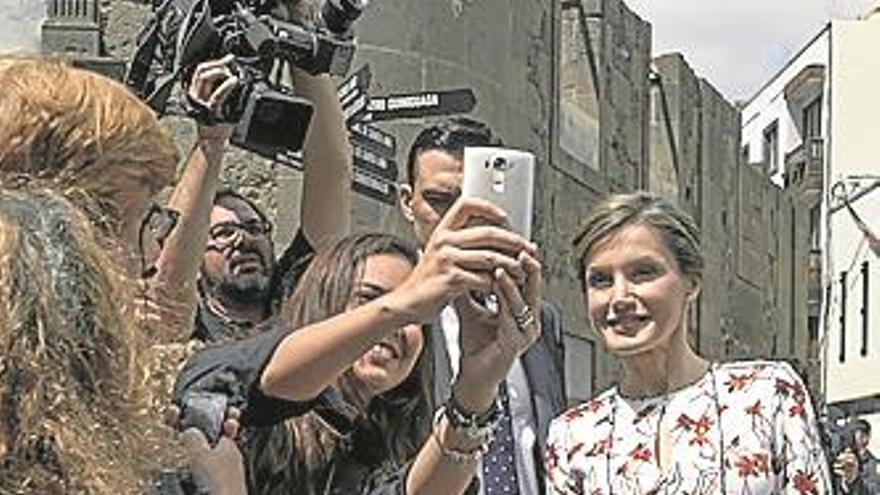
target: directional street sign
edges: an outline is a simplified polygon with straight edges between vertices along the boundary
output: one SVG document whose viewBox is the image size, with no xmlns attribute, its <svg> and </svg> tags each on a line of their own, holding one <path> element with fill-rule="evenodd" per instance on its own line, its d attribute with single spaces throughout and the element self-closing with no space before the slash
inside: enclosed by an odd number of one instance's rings
<svg viewBox="0 0 880 495">
<path fill-rule="evenodd" d="M 381 156 L 370 149 L 354 144 L 353 151 L 354 164 L 356 168 L 362 168 L 391 181 L 396 182 L 398 175 L 398 168 L 395 161 Z"/>
<path fill-rule="evenodd" d="M 470 112 L 476 104 L 476 98 L 470 87 L 450 90 L 430 91 L 416 93 L 392 95 L 381 97 L 370 97 L 366 112 L 362 117 L 362 121 L 378 121 L 407 118 L 418 118 L 432 116 L 457 114 Z"/>
<path fill-rule="evenodd" d="M 397 203 L 398 166 L 396 162 L 397 143 L 394 135 L 367 123 L 371 121 L 383 121 L 395 119 L 457 114 L 470 112 L 476 104 L 476 99 L 472 90 L 468 88 L 391 95 L 380 97 L 370 97 L 367 92 L 371 81 L 370 65 L 365 64 L 339 85 L 337 92 L 349 132 L 353 151 L 352 190 L 392 206 Z M 287 153 L 276 156 L 276 162 L 295 169 L 303 170 L 302 153 Z"/>
<path fill-rule="evenodd" d="M 367 150 L 355 146 L 354 159 L 354 166 L 352 172 L 352 190 L 358 193 L 394 206 L 397 202 L 397 167 L 394 162 L 380 157 L 365 158 L 358 153 L 373 153 Z M 276 157 L 276 163 L 298 170 L 303 171 L 302 153 L 279 153 Z"/>
<path fill-rule="evenodd" d="M 371 75 L 369 64 L 365 64 L 339 85 L 337 92 L 346 122 L 351 122 L 354 118 L 359 118 L 366 108 L 369 100 L 367 93 L 371 79 Z"/>
<path fill-rule="evenodd" d="M 353 168 L 353 182 L 352 187 L 354 191 L 390 205 L 395 205 L 397 202 L 397 184 L 382 177 L 375 175 L 370 172 L 359 167 Z"/>
<path fill-rule="evenodd" d="M 350 136 L 353 142 L 362 146 L 368 148 L 382 156 L 391 159 L 395 158 L 396 154 L 396 140 L 395 136 L 376 127 L 368 124 L 353 122 L 348 125 Z"/>
</svg>

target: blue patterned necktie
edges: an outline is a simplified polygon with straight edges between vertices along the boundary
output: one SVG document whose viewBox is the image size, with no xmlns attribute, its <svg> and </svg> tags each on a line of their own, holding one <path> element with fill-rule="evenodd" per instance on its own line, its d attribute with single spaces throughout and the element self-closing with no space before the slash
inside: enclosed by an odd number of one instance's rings
<svg viewBox="0 0 880 495">
<path fill-rule="evenodd" d="M 499 397 L 501 401 L 501 414 L 494 438 L 490 444 L 489 449 L 482 461 L 483 491 L 484 495 L 516 495 L 520 494 L 517 476 L 515 458 L 513 429 L 506 384 L 503 381 L 499 389 Z"/>
</svg>

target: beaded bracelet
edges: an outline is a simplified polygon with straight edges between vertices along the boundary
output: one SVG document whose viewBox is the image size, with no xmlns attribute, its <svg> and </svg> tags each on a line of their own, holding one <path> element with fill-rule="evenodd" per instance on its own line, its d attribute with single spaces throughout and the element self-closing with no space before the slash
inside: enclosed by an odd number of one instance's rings
<svg viewBox="0 0 880 495">
<path fill-rule="evenodd" d="M 484 442 L 494 436 L 494 432 L 501 415 L 501 406 L 496 398 L 493 404 L 487 412 L 480 414 L 470 412 L 461 407 L 452 393 L 443 407 L 446 416 L 451 426 L 459 433 L 475 441 Z"/>
<path fill-rule="evenodd" d="M 451 428 L 455 428 L 449 419 L 448 410 L 446 406 L 441 406 L 435 413 L 431 436 L 437 444 L 441 452 L 442 456 L 447 458 L 457 464 L 461 464 L 478 461 L 489 451 L 489 444 L 492 438 L 492 433 L 487 437 L 479 439 L 480 444 L 471 450 L 461 450 L 446 446 L 441 440 L 438 432 L 438 428 L 441 418 L 445 416 Z"/>
</svg>

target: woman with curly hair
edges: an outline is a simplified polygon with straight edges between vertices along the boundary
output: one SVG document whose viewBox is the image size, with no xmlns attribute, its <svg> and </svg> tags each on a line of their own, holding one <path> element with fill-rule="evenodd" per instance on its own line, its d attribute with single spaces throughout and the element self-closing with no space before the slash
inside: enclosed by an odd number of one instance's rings
<svg viewBox="0 0 880 495">
<path fill-rule="evenodd" d="M 138 360 L 143 341 L 134 323 L 132 288 L 125 273 L 115 258 L 119 242 L 95 226 L 82 209 L 54 190 L 32 186 L 0 189 L 0 307 L 0 493 L 70 494 L 74 493 L 113 494 L 142 492 L 141 484 L 162 458 L 160 445 L 167 444 L 145 405 L 148 397 L 144 371 Z"/>
<path fill-rule="evenodd" d="M 130 262 L 134 257 L 131 240 L 140 231 L 149 234 L 144 218 L 154 194 L 170 184 L 179 154 L 171 139 L 148 108 L 120 84 L 99 75 L 52 60 L 18 57 L 0 57 L 0 156 L 0 344 L 0 493 L 93 494 L 143 493 L 170 444 L 157 427 L 155 412 L 149 407 L 159 389 L 151 384 L 145 354 L 162 335 L 143 331 L 150 314 L 171 327 L 164 315 L 177 310 L 165 289 L 170 281 L 196 277 L 197 260 L 190 271 L 180 249 L 163 251 L 170 276 L 144 288 Z M 168 312 L 144 312 L 135 297 L 147 294 Z M 181 238 L 179 227 L 166 242 Z"/>
</svg>

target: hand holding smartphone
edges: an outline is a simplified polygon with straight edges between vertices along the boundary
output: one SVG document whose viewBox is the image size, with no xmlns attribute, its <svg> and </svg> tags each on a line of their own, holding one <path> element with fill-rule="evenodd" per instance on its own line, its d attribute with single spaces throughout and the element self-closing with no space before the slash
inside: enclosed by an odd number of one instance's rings
<svg viewBox="0 0 880 495">
<path fill-rule="evenodd" d="M 533 205 L 534 171 L 534 154 L 527 152 L 508 148 L 490 147 L 465 147 L 463 157 L 463 174 L 462 197 L 476 197 L 489 201 L 506 212 L 512 230 L 527 239 L 531 239 L 531 224 Z M 491 293 L 471 292 L 471 300 L 490 314 L 497 314 L 499 306 L 498 295 Z"/>
</svg>

